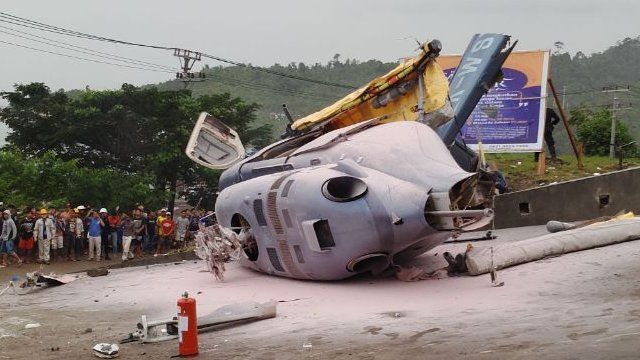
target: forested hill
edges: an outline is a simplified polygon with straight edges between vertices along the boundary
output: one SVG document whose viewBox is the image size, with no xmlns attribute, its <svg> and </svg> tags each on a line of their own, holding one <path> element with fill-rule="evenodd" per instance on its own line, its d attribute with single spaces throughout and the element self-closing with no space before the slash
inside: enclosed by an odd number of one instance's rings
<svg viewBox="0 0 640 360">
<path fill-rule="evenodd" d="M 600 91 L 602 87 L 614 85 L 624 86 L 631 85 L 631 90 L 628 94 L 620 93 L 621 102 L 625 105 L 630 102 L 636 104 L 638 108 L 619 112 L 619 118 L 628 124 L 634 137 L 640 137 L 640 127 L 638 123 L 640 112 L 640 44 L 640 37 L 624 39 L 602 52 L 588 55 L 579 52 L 573 57 L 557 48 L 552 56 L 551 63 L 551 75 L 558 91 L 567 91 L 566 99 L 570 109 L 583 103 L 596 107 L 611 104 L 612 93 L 605 94 Z M 257 102 L 260 106 L 258 124 L 271 123 L 274 127 L 274 134 L 279 134 L 284 129 L 286 122 L 282 115 L 282 104 L 287 104 L 294 118 L 298 118 L 324 107 L 352 90 L 315 84 L 281 77 L 243 67 L 206 67 L 206 81 L 192 83 L 188 86 L 197 95 L 211 93 L 228 92 L 250 102 Z M 294 63 L 285 66 L 275 65 L 269 69 L 298 76 L 347 85 L 360 86 L 393 68 L 396 64 L 371 60 L 364 62 L 350 59 L 344 60 L 337 55 L 325 64 L 312 64 Z M 158 85 L 164 89 L 182 88 L 184 84 L 175 80 Z"/>
<path fill-rule="evenodd" d="M 247 68 L 234 66 L 228 67 L 205 67 L 206 80 L 201 82 L 193 82 L 188 85 L 195 95 L 214 93 L 227 92 L 248 102 L 254 102 L 260 105 L 256 125 L 267 123 L 273 124 L 275 136 L 282 133 L 287 123 L 282 110 L 282 105 L 286 103 L 292 116 L 296 119 L 318 110 L 332 103 L 352 91 L 352 89 L 317 84 L 281 77 Z M 271 70 L 321 81 L 358 87 L 370 81 L 375 77 L 385 73 L 397 65 L 396 63 L 385 63 L 375 60 L 363 62 L 349 59 L 342 61 L 337 54 L 333 59 L 325 64 L 318 63 L 311 65 L 300 63 L 294 63 L 284 66 L 277 64 L 268 68 Z M 175 89 L 182 88 L 184 84 L 178 81 L 171 81 L 157 85 L 162 89 Z"/>
</svg>

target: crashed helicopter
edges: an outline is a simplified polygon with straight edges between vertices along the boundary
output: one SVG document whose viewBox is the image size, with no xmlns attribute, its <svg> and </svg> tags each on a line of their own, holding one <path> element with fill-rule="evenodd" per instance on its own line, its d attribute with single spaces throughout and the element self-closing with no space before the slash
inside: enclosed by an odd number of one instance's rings
<svg viewBox="0 0 640 360">
<path fill-rule="evenodd" d="M 457 139 L 457 135 L 479 100 L 501 77 L 501 66 L 516 44 L 510 45 L 510 37 L 502 34 L 477 34 L 472 38 L 455 73 L 449 82 L 436 61 L 442 45 L 437 39 L 421 46 L 420 54 L 402 63 L 385 75 L 374 80 L 326 108 L 290 123 L 282 139 L 245 158 L 245 151 L 237 133 L 219 120 L 205 113 L 200 115 L 186 149 L 186 154 L 197 163 L 213 169 L 225 169 L 219 180 L 219 193 L 215 208 L 218 225 L 228 233 L 234 232 L 242 244 L 244 263 L 264 273 L 299 279 L 339 280 L 364 272 L 378 273 L 417 256 L 440 244 L 455 232 L 474 230 L 487 225 L 492 220 L 493 174 L 485 171 L 478 155 Z"/>
</svg>

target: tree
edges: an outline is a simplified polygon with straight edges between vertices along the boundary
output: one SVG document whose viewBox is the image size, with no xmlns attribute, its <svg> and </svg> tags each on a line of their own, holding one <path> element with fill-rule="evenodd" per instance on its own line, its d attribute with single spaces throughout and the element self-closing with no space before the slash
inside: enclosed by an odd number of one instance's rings
<svg viewBox="0 0 640 360">
<path fill-rule="evenodd" d="M 228 94 L 206 95 L 194 98 L 188 90 L 161 91 L 154 87 L 142 88 L 124 84 L 121 89 L 100 91 L 88 90 L 77 92 L 72 99 L 62 91 L 52 92 L 42 82 L 15 86 L 15 91 L 1 93 L 2 97 L 8 101 L 10 105 L 0 111 L 0 120 L 6 123 L 13 131 L 7 139 L 8 145 L 28 156 L 38 157 L 48 152 L 65 161 L 75 160 L 79 166 L 97 169 L 110 169 L 133 174 L 152 174 L 152 185 L 159 189 L 169 188 L 169 200 L 171 208 L 178 182 L 188 185 L 212 178 L 209 174 L 186 157 L 184 150 L 196 118 L 201 111 L 207 111 L 237 130 L 244 142 L 256 146 L 263 146 L 271 141 L 271 125 L 256 127 L 250 126 L 255 119 L 256 104 L 249 104 Z"/>
<path fill-rule="evenodd" d="M 611 130 L 611 113 L 609 109 L 602 109 L 595 112 L 586 107 L 582 106 L 571 110 L 571 122 L 576 125 L 577 138 L 583 143 L 586 155 L 599 155 L 603 156 L 609 153 Z M 616 145 L 622 145 L 627 144 L 633 141 L 628 128 L 623 122 L 618 121 L 616 124 Z M 623 149 L 625 156 L 634 156 L 637 152 L 637 146 L 628 146 Z"/>
</svg>

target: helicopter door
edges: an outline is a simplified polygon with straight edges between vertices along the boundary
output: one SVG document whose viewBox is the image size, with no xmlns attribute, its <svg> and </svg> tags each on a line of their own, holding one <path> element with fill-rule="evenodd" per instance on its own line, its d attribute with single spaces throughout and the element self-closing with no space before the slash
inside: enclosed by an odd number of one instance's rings
<svg viewBox="0 0 640 360">
<path fill-rule="evenodd" d="M 185 151 L 187 156 L 196 163 L 212 169 L 226 169 L 238 161 L 245 157 L 245 150 L 236 131 L 226 125 L 221 121 L 203 111 L 200 115 L 194 127 Z"/>
</svg>

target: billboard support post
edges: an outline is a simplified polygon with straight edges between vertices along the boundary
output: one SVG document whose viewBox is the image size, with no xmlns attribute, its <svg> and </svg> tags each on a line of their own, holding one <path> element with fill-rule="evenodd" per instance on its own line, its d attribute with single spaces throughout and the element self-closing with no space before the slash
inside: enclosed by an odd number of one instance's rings
<svg viewBox="0 0 640 360">
<path fill-rule="evenodd" d="M 577 141 L 573 132 L 570 126 L 562 105 L 559 100 L 558 95 L 553 84 L 552 80 L 548 77 L 547 81 L 550 89 L 553 95 L 554 100 L 557 107 L 566 130 L 577 160 L 578 169 L 583 169 L 582 154 L 582 147 Z"/>
</svg>

